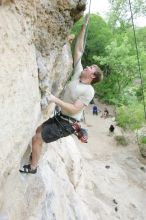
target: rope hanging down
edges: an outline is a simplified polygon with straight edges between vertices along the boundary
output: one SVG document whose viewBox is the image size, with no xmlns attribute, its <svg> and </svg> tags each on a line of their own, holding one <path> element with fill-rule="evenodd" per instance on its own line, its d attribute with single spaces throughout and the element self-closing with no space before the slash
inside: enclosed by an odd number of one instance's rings
<svg viewBox="0 0 146 220">
<path fill-rule="evenodd" d="M 76 66 L 80 60 L 84 52 L 86 44 L 88 31 L 88 27 L 89 19 L 88 21 L 85 34 L 84 39 L 83 46 L 83 50 L 81 55 L 74 66 L 73 69 L 72 73 L 68 79 L 68 81 L 70 81 L 74 72 Z M 89 8 L 88 15 L 90 18 L 90 12 L 91 4 L 91 0 L 90 0 L 89 4 Z M 63 92 L 66 86 L 67 82 L 66 82 L 63 87 L 62 92 Z"/>
<path fill-rule="evenodd" d="M 87 27 L 86 28 L 84 40 L 83 45 L 83 50 L 81 55 L 74 66 L 73 71 L 74 73 L 75 68 L 80 60 L 84 52 L 86 44 L 88 33 L 88 27 L 89 21 L 88 19 Z M 90 18 L 90 14 L 91 4 L 91 0 L 90 0 L 89 5 L 88 17 Z"/>
<path fill-rule="evenodd" d="M 146 120 L 146 106 L 145 99 L 144 90 L 143 77 L 141 71 L 140 61 L 139 57 L 139 53 L 137 43 L 136 33 L 134 23 L 133 14 L 132 10 L 131 1 L 129 0 L 129 4 L 130 8 L 131 16 L 133 31 L 134 35 L 135 45 L 137 58 L 138 68 L 139 73 L 141 82 L 142 94 L 143 101 L 144 111 L 144 116 Z"/>
<path fill-rule="evenodd" d="M 87 39 L 88 31 L 88 23 L 87 26 L 84 40 L 83 53 L 84 53 L 85 48 Z M 91 4 L 91 0 L 90 0 L 89 5 L 89 10 L 88 15 L 90 19 L 90 14 Z M 89 24 L 89 21 L 88 22 Z"/>
<path fill-rule="evenodd" d="M 73 68 L 72 74 L 70 76 L 68 80 L 70 80 L 71 79 L 76 67 L 82 56 L 84 52 L 86 44 L 88 32 L 88 28 L 89 20 L 88 21 L 85 34 L 83 45 L 83 50 L 81 55 L 75 64 Z M 90 0 L 89 4 L 89 8 L 88 15 L 90 18 L 90 12 L 91 4 L 91 0 Z M 66 83 L 63 88 L 63 91 L 65 89 L 67 82 Z"/>
</svg>

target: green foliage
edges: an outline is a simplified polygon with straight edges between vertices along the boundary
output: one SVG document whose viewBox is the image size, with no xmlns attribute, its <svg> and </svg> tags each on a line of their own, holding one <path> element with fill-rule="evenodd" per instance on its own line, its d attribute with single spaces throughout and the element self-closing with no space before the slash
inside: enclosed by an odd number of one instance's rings
<svg viewBox="0 0 146 220">
<path fill-rule="evenodd" d="M 146 136 L 141 136 L 140 139 L 140 143 L 142 144 L 146 144 Z"/>
<path fill-rule="evenodd" d="M 146 136 L 143 136 L 143 135 L 139 137 L 139 149 L 141 154 L 145 159 L 146 157 Z M 141 167 L 141 169 L 142 169 L 142 168 Z"/>
<path fill-rule="evenodd" d="M 95 86 L 97 94 L 105 101 L 111 104 L 121 105 L 125 104 L 125 105 L 129 104 L 138 100 L 142 100 L 142 93 L 141 80 L 139 71 L 137 58 L 135 49 L 133 51 L 133 43 L 129 37 L 129 34 L 123 33 L 118 39 L 111 42 L 111 44 L 106 47 L 105 52 L 106 50 L 106 55 L 102 56 L 94 56 L 95 63 L 99 64 L 104 67 L 105 76 L 102 83 Z M 146 63 L 145 61 L 146 53 L 142 44 L 139 44 L 139 56 L 141 72 L 144 72 L 146 69 Z M 142 74 L 142 81 L 144 84 L 144 89 L 146 89 L 146 83 L 144 83 L 146 79 L 146 75 Z M 108 71 L 105 69 L 108 68 Z"/>
<path fill-rule="evenodd" d="M 115 139 L 117 143 L 117 145 L 127 146 L 128 145 L 128 141 L 127 140 L 124 136 L 120 135 L 116 136 L 115 135 Z"/>
<path fill-rule="evenodd" d="M 127 29 L 131 23 L 131 15 L 129 1 L 121 0 L 114 0 L 116 1 L 109 0 L 109 1 L 111 5 L 111 9 L 109 15 L 109 25 L 114 32 L 119 26 L 122 31 L 127 30 Z M 136 0 L 132 1 L 132 13 L 134 18 L 136 18 L 139 16 L 145 16 L 146 12 L 146 1 L 144 0 Z"/>
<path fill-rule="evenodd" d="M 101 63 L 99 64 L 105 67 L 108 67 L 109 71 L 108 72 L 105 76 L 105 78 L 101 84 L 96 86 L 96 90 L 97 94 L 106 101 L 108 100 L 109 103 L 114 104 L 122 103 L 126 102 L 126 95 L 124 98 L 124 89 L 126 93 L 125 87 L 126 89 L 133 81 L 137 73 L 136 65 L 137 65 L 136 55 L 131 54 L 131 45 L 128 40 L 126 34 L 124 35 L 120 45 L 116 40 L 115 40 L 111 42 L 111 44 L 106 47 L 106 56 L 94 56 L 95 63 Z"/>
<path fill-rule="evenodd" d="M 133 104 L 126 106 L 124 106 L 124 105 L 118 108 L 117 109 L 117 114 L 116 119 L 119 126 L 124 128 L 127 129 L 131 129 L 133 130 L 138 129 L 143 126 L 144 122 L 144 109 L 142 103 L 134 102 L 133 103 Z"/>
</svg>

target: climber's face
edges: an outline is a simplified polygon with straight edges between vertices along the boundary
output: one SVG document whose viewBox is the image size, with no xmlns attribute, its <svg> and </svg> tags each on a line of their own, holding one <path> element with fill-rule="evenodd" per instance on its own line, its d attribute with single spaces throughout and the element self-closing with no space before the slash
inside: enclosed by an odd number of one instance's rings
<svg viewBox="0 0 146 220">
<path fill-rule="evenodd" d="M 90 66 L 86 66 L 88 67 L 84 68 L 81 74 L 81 77 L 87 78 L 91 78 L 91 79 L 95 77 L 94 74 L 96 71 L 96 65 L 92 65 Z"/>
</svg>

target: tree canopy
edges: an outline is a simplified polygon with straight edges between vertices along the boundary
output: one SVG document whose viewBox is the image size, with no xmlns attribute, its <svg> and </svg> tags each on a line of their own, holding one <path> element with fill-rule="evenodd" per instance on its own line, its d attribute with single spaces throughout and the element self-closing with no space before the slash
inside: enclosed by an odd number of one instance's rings
<svg viewBox="0 0 146 220">
<path fill-rule="evenodd" d="M 146 12 L 146 1 L 144 0 L 136 0 L 132 1 L 118 0 L 112 1 L 114 0 L 109 0 L 111 7 L 109 14 L 109 18 L 108 23 L 112 30 L 116 30 L 118 28 L 116 27 L 121 27 L 122 29 L 126 29 L 130 25 L 131 27 L 131 16 L 130 7 L 132 10 L 133 18 L 135 19 L 140 16 L 145 16 Z M 130 4 L 131 2 L 131 6 Z"/>
</svg>

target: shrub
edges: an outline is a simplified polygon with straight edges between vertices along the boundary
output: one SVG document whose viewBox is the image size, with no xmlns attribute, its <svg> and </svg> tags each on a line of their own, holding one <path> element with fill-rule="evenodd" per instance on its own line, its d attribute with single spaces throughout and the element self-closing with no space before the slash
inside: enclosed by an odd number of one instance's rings
<svg viewBox="0 0 146 220">
<path fill-rule="evenodd" d="M 146 136 L 141 136 L 140 139 L 140 143 L 142 144 L 146 144 Z"/>
<path fill-rule="evenodd" d="M 124 136 L 120 135 L 119 136 L 115 136 L 115 139 L 117 143 L 117 145 L 127 146 L 128 144 L 128 142 Z"/>
<path fill-rule="evenodd" d="M 129 129 L 133 130 L 138 129 L 143 126 L 144 122 L 144 110 L 143 105 L 137 102 L 134 103 L 130 105 L 124 106 L 120 106 L 122 107 L 117 108 L 117 117 L 116 115 L 117 124 L 121 127 L 126 128 L 124 129 Z"/>
</svg>

